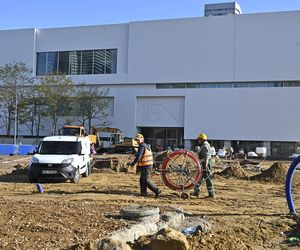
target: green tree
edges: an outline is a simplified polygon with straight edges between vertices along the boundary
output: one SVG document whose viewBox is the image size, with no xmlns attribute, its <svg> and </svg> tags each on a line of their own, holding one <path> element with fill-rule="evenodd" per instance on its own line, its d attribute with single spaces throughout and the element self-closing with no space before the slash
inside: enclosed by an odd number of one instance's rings
<svg viewBox="0 0 300 250">
<path fill-rule="evenodd" d="M 16 126 L 15 136 L 18 134 L 18 117 L 21 110 L 20 104 L 26 96 L 28 92 L 28 88 L 25 86 L 30 86 L 34 84 L 34 79 L 32 75 L 32 70 L 26 66 L 26 64 L 22 62 L 13 62 L 0 67 L 0 82 L 1 88 L 0 99 L 1 103 L 0 108 L 0 118 L 4 125 L 6 129 L 6 135 L 11 135 L 11 131 L 14 123 Z"/>
<path fill-rule="evenodd" d="M 19 119 L 20 124 L 25 126 L 30 132 L 30 133 L 33 137 L 33 135 L 39 136 L 40 135 L 40 131 L 42 127 L 42 123 L 41 123 L 43 118 L 47 117 L 47 108 L 41 94 L 38 90 L 37 86 L 33 86 L 35 87 L 30 88 L 30 93 L 25 97 L 27 98 L 23 98 L 21 104 L 20 102 L 20 107 L 22 111 L 20 114 Z"/>
<path fill-rule="evenodd" d="M 57 124 L 60 117 L 59 112 L 60 104 L 63 100 L 64 103 L 70 100 L 73 90 L 73 83 L 71 79 L 65 75 L 48 75 L 39 79 L 39 84 L 35 87 L 39 94 L 40 92 L 40 97 L 43 101 L 43 105 L 47 114 L 51 120 L 51 131 L 52 135 L 57 134 Z"/>
<path fill-rule="evenodd" d="M 93 119 L 100 120 L 100 124 L 95 125 L 98 126 L 106 126 L 110 123 L 108 119 L 108 110 L 110 103 L 111 98 L 108 98 L 109 88 L 100 88 L 99 86 L 89 85 L 85 83 L 81 83 L 80 85 L 76 86 L 75 93 L 75 99 L 77 104 L 76 113 L 75 115 L 79 117 L 80 123 L 90 131 L 92 124 Z"/>
</svg>

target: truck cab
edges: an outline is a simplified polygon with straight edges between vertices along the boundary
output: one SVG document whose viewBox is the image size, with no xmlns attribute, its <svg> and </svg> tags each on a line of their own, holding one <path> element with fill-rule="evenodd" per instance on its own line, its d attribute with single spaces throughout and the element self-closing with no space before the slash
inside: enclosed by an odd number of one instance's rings
<svg viewBox="0 0 300 250">
<path fill-rule="evenodd" d="M 90 143 L 89 137 L 71 136 L 50 136 L 44 138 L 40 143 L 35 153 L 32 157 L 29 164 L 29 180 L 32 182 L 36 182 L 40 179 L 71 180 L 74 183 L 79 182 L 81 174 L 86 178 L 91 172 Z"/>
</svg>

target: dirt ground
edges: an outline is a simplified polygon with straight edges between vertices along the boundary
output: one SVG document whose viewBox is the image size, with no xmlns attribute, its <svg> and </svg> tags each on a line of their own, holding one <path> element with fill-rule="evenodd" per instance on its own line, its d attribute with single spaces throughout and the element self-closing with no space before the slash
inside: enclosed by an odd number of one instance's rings
<svg viewBox="0 0 300 250">
<path fill-rule="evenodd" d="M 179 206 L 184 210 L 190 212 L 195 216 L 201 216 L 212 223 L 212 232 L 205 234 L 198 234 L 192 237 L 188 237 L 191 249 L 287 249 L 300 247 L 285 243 L 284 234 L 288 234 L 296 225 L 295 218 L 290 217 L 284 193 L 284 181 L 252 180 L 244 176 L 224 175 L 217 174 L 230 165 L 238 164 L 238 161 L 227 161 L 223 160 L 215 164 L 214 179 L 217 198 L 213 199 L 204 198 L 207 194 L 205 185 L 202 189 L 201 198 L 182 199 L 177 192 L 166 187 L 157 172 L 152 175 L 152 181 L 162 189 L 162 196 L 156 200 L 153 195 L 147 198 L 139 196 L 139 175 L 133 173 L 117 172 L 107 169 L 96 169 L 88 178 L 81 178 L 79 183 L 75 184 L 69 182 L 51 183 L 41 183 L 45 193 L 39 193 L 35 185 L 27 181 L 26 168 L 29 160 L 28 156 L 12 156 L 8 157 L 0 156 L 0 249 L 75 249 L 90 241 L 101 238 L 114 230 L 124 227 L 132 222 L 121 219 L 119 213 L 121 207 L 136 204 L 157 206 L 162 210 L 167 210 L 172 206 Z M 243 175 L 252 176 L 259 174 L 256 169 L 248 165 L 243 167 Z M 257 163 L 260 169 L 268 169 L 274 162 L 265 161 Z M 295 190 L 300 190 L 299 186 L 294 186 Z M 297 196 L 300 204 L 300 191 Z M 285 162 L 287 167 L 291 162 Z"/>
</svg>

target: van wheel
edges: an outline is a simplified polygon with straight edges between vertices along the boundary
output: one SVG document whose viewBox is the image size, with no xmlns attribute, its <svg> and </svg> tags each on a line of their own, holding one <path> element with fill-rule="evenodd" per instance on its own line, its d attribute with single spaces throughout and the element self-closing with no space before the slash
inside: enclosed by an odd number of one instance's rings
<svg viewBox="0 0 300 250">
<path fill-rule="evenodd" d="M 80 179 L 80 175 L 79 168 L 77 168 L 77 172 L 76 170 L 73 180 L 72 178 L 71 181 L 73 183 L 78 183 Z"/>
<path fill-rule="evenodd" d="M 83 177 L 88 177 L 89 175 L 90 170 L 89 172 L 90 166 L 89 162 L 86 166 L 86 170 L 84 174 L 83 172 Z"/>
</svg>

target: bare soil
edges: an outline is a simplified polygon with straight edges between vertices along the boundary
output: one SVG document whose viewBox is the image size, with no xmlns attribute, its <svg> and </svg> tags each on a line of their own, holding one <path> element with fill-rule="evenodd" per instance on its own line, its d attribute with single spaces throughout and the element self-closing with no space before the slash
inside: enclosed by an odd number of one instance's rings
<svg viewBox="0 0 300 250">
<path fill-rule="evenodd" d="M 256 177 L 252 180 L 251 176 L 258 176 L 261 172 L 243 169 L 237 161 L 219 161 L 215 163 L 214 173 L 214 180 L 217 197 L 213 199 L 203 198 L 207 195 L 206 186 L 202 187 L 201 198 L 181 199 L 179 193 L 167 188 L 161 180 L 158 172 L 154 172 L 151 180 L 163 190 L 160 199 L 155 199 L 153 194 L 146 198 L 139 196 L 139 175 L 132 173 L 119 172 L 109 169 L 95 169 L 91 176 L 81 179 L 77 185 L 69 182 L 49 183 L 41 183 L 45 193 L 39 193 L 35 185 L 27 181 L 27 173 L 28 157 L 15 156 L 5 157 L 0 155 L 0 249 L 82 249 L 91 242 L 104 236 L 117 229 L 124 227 L 133 222 L 120 219 L 120 211 L 121 207 L 135 204 L 157 206 L 162 210 L 168 210 L 172 206 L 179 206 L 184 210 L 190 212 L 195 216 L 201 216 L 212 223 L 212 232 L 205 234 L 200 233 L 188 237 L 191 249 L 285 249 L 296 248 L 300 246 L 283 243 L 286 239 L 283 235 L 287 234 L 296 228 L 296 218 L 290 216 L 286 202 L 284 190 L 284 181 L 272 181 L 273 172 L 269 171 L 271 176 L 262 175 L 262 178 Z M 300 205 L 300 186 L 295 182 L 294 187 L 296 206 Z M 275 162 L 257 161 L 261 169 L 268 169 Z M 286 166 L 280 175 L 285 175 L 290 162 L 282 162 L 277 166 Z M 234 167 L 224 176 L 217 174 L 225 170 L 229 165 Z M 244 172 L 249 178 L 245 179 Z M 232 173 L 236 170 L 239 174 Z"/>
</svg>

